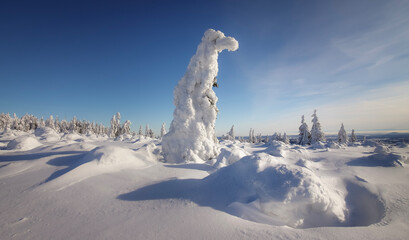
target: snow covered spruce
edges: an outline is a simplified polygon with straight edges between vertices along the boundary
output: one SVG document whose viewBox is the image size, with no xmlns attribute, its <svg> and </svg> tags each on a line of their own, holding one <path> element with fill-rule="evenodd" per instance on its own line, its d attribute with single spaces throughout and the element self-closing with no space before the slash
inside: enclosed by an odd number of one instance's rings
<svg viewBox="0 0 409 240">
<path fill-rule="evenodd" d="M 187 162 L 201 162 L 217 157 L 219 151 L 217 145 L 217 140 L 215 134 L 215 122 L 218 110 L 216 106 L 218 99 L 212 88 L 217 85 L 218 61 L 217 63 L 218 55 L 222 50 L 234 51 L 238 49 L 238 43 L 234 38 L 225 36 L 222 32 L 210 29 L 205 32 L 201 42 L 198 47 L 196 53 L 191 59 L 186 72 L 175 88 L 174 93 L 174 103 L 176 107 L 174 111 L 174 117 L 168 133 L 163 137 L 162 144 L 162 148 L 165 160 L 170 163 Z"/>
</svg>

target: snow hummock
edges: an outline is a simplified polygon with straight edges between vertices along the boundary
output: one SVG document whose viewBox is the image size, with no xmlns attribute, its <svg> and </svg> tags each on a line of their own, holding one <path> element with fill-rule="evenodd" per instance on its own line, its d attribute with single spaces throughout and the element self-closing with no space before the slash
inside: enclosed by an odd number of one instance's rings
<svg viewBox="0 0 409 240">
<path fill-rule="evenodd" d="M 281 225 L 287 225 L 295 227 L 311 227 L 344 222 L 346 218 L 345 213 L 347 211 L 344 196 L 328 189 L 322 181 L 311 170 L 301 167 L 295 165 L 291 166 L 285 163 L 283 159 L 270 156 L 264 153 L 261 153 L 243 158 L 237 162 L 222 169 L 206 178 L 205 182 L 219 194 L 224 190 L 225 200 L 229 204 L 232 214 L 240 213 L 241 217 L 258 222 L 273 223 Z M 251 217 L 251 213 L 248 217 L 243 209 L 253 209 L 252 213 L 256 210 L 265 215 L 262 220 Z"/>
<path fill-rule="evenodd" d="M 175 108 L 171 125 L 169 131 L 163 138 L 162 147 L 165 160 L 170 163 L 191 162 L 201 162 L 216 158 L 219 153 L 215 131 L 215 123 L 218 110 L 216 106 L 218 99 L 212 88 L 217 84 L 218 62 L 217 63 L 218 55 L 222 50 L 234 51 L 238 49 L 238 43 L 234 38 L 225 36 L 222 32 L 210 29 L 205 32 L 201 42 L 198 47 L 196 53 L 191 59 L 185 74 L 174 89 L 174 102 Z"/>
<path fill-rule="evenodd" d="M 42 145 L 36 138 L 28 135 L 24 135 L 16 138 L 8 143 L 7 148 L 9 150 L 20 150 L 24 151 L 33 149 Z"/>
<path fill-rule="evenodd" d="M 48 141 L 56 141 L 60 140 L 60 137 L 58 133 L 53 129 L 49 127 L 39 127 L 41 128 L 37 128 L 34 133 L 36 137 L 37 137 L 41 140 Z"/>
<path fill-rule="evenodd" d="M 140 166 L 147 166 L 147 163 L 143 160 L 137 157 L 132 150 L 116 146 L 104 145 L 106 146 L 97 147 L 84 156 L 84 161 L 96 161 L 98 165 L 112 165 L 124 163 L 129 163 Z"/>
</svg>

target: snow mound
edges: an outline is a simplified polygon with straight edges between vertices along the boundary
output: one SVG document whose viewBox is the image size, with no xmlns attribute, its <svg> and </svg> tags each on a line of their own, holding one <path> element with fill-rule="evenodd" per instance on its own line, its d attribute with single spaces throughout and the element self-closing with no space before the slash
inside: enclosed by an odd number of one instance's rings
<svg viewBox="0 0 409 240">
<path fill-rule="evenodd" d="M 383 145 L 377 145 L 375 148 L 374 152 L 380 154 L 387 154 L 391 152 L 389 148 L 387 146 Z"/>
<path fill-rule="evenodd" d="M 77 142 L 85 140 L 83 139 L 85 138 L 80 135 L 76 133 L 69 133 L 67 134 L 66 134 L 61 138 L 68 141 L 77 141 Z"/>
<path fill-rule="evenodd" d="M 60 136 L 59 135 L 54 129 L 47 127 L 39 127 L 41 128 L 37 128 L 34 133 L 36 137 L 39 137 L 41 141 L 42 140 L 49 142 L 50 141 L 56 141 L 60 140 Z"/>
<path fill-rule="evenodd" d="M 116 165 L 126 163 L 133 164 L 131 165 L 142 167 L 149 165 L 145 159 L 138 158 L 134 151 L 129 149 L 117 146 L 110 145 L 103 146 L 97 147 L 88 153 L 84 157 L 84 161 L 88 162 L 89 161 L 96 161 L 98 165 Z"/>
<path fill-rule="evenodd" d="M 205 179 L 208 184 L 217 189 L 216 192 L 222 192 L 228 198 L 229 210 L 232 214 L 250 220 L 258 222 L 286 225 L 299 228 L 308 227 L 337 225 L 345 221 L 346 204 L 343 196 L 328 188 L 324 185 L 320 178 L 308 169 L 303 167 L 286 165 L 283 159 L 270 156 L 266 154 L 258 154 L 243 158 L 235 163 L 219 170 Z"/>
<path fill-rule="evenodd" d="M 236 162 L 242 158 L 246 156 L 250 155 L 247 151 L 234 145 L 232 145 L 231 148 L 222 148 L 220 153 L 215 164 L 214 163 L 214 167 L 219 168 L 232 164 Z"/>
<path fill-rule="evenodd" d="M 273 140 L 267 149 L 265 150 L 266 152 L 267 153 L 273 156 L 280 157 L 285 157 L 288 150 L 288 146 L 284 143 L 280 141 Z"/>
<path fill-rule="evenodd" d="M 7 148 L 9 150 L 21 150 L 25 151 L 26 150 L 30 150 L 42 145 L 37 139 L 31 136 L 26 136 L 20 136 L 13 140 L 8 143 Z"/>
</svg>

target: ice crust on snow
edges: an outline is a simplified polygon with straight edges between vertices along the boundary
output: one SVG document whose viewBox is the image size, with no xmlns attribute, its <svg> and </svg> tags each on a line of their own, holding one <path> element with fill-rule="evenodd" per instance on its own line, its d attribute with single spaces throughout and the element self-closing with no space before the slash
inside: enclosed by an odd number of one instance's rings
<svg viewBox="0 0 409 240">
<path fill-rule="evenodd" d="M 174 101 L 175 109 L 173 115 L 173 120 L 170 126 L 169 132 L 163 137 L 162 146 L 165 160 L 170 163 L 191 162 L 202 162 L 217 157 L 219 151 L 215 134 L 215 123 L 218 110 L 216 106 L 218 99 L 215 93 L 212 89 L 217 80 L 218 66 L 218 55 L 222 50 L 234 51 L 238 49 L 238 43 L 234 38 L 225 36 L 222 32 L 210 29 L 205 32 L 201 42 L 198 47 L 196 53 L 191 59 L 185 74 L 174 89 Z"/>
</svg>

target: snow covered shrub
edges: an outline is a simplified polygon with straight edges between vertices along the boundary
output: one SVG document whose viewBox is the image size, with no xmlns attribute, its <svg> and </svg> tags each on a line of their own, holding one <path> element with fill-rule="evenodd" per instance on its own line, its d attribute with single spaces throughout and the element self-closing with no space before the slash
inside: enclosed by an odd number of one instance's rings
<svg viewBox="0 0 409 240">
<path fill-rule="evenodd" d="M 215 158 L 219 152 L 217 145 L 217 140 L 215 134 L 215 122 L 218 110 L 216 106 L 218 99 L 212 88 L 216 84 L 218 69 L 217 55 L 225 49 L 230 51 L 234 51 L 238 49 L 238 43 L 234 38 L 225 36 L 222 32 L 209 29 L 205 33 L 197 49 L 196 53 L 191 59 L 185 74 L 174 90 L 174 103 L 176 107 L 174 111 L 173 118 L 169 131 L 163 138 L 162 145 L 165 160 L 172 163 L 193 161 L 198 162 Z"/>
</svg>

